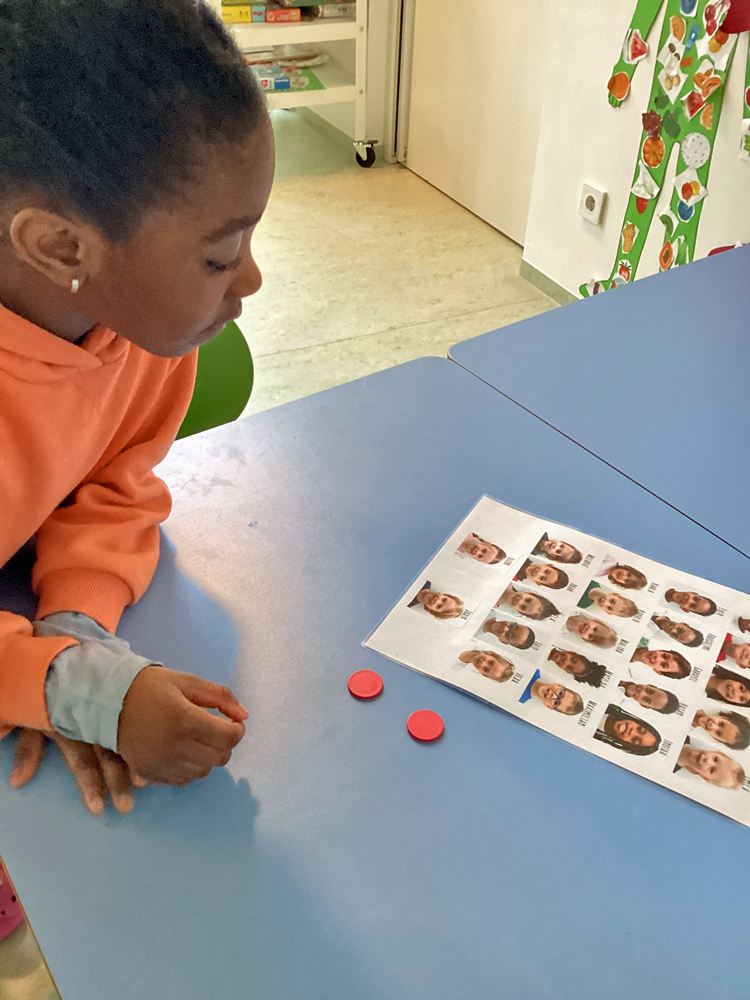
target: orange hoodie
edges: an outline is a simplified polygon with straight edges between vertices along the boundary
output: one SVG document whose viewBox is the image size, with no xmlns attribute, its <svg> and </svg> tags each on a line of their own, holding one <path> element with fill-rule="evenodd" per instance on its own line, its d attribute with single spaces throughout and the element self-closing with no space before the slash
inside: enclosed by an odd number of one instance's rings
<svg viewBox="0 0 750 1000">
<path fill-rule="evenodd" d="M 39 599 L 38 618 L 59 611 L 82 611 L 113 633 L 125 606 L 139 600 L 150 583 L 159 556 L 159 525 L 169 514 L 171 503 L 166 485 L 151 471 L 167 454 L 185 415 L 193 391 L 197 351 L 182 359 L 157 358 L 104 328 L 93 329 L 78 347 L 38 327 L 0 306 L 0 567 L 34 534 L 37 556 L 31 583 Z M 50 662 L 63 649 L 76 643 L 72 638 L 34 638 L 29 620 L 0 610 L 0 723 L 50 729 L 43 687 Z"/>
</svg>

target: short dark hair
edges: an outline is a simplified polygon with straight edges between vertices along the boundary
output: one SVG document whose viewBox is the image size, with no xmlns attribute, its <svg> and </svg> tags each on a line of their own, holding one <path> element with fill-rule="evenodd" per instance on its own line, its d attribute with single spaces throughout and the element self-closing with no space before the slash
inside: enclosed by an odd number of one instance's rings
<svg viewBox="0 0 750 1000">
<path fill-rule="evenodd" d="M 704 616 L 709 616 L 715 614 L 717 610 L 717 606 L 715 602 L 711 599 L 705 598 L 709 603 L 709 610 L 702 612 L 695 612 Z"/>
<path fill-rule="evenodd" d="M 529 634 L 527 638 L 523 643 L 516 646 L 513 648 L 524 650 L 529 648 L 533 645 L 536 640 L 535 634 L 533 630 L 527 626 L 524 626 L 528 628 Z"/>
<path fill-rule="evenodd" d="M 661 737 L 657 730 L 649 723 L 635 716 L 618 706 L 610 704 L 598 728 L 593 734 L 594 738 L 625 752 L 637 756 L 647 756 L 657 752 L 661 743 Z M 652 746 L 636 745 L 623 741 L 613 730 L 615 721 L 634 721 L 651 733 L 655 741 Z"/>
<path fill-rule="evenodd" d="M 606 675 L 607 671 L 606 667 L 587 658 L 579 654 L 586 662 L 586 672 L 584 676 L 578 679 L 598 689 L 600 687 Z"/>
<path fill-rule="evenodd" d="M 719 715 L 734 724 L 739 731 L 739 738 L 730 746 L 735 749 L 746 749 L 750 744 L 750 721 L 743 715 L 734 711 L 721 711 Z"/>
<path fill-rule="evenodd" d="M 666 704 L 661 708 L 656 710 L 662 714 L 672 714 L 678 710 L 679 706 L 679 699 L 671 692 L 665 691 L 663 692 L 666 696 Z"/>
<path fill-rule="evenodd" d="M 536 599 L 540 601 L 542 608 L 538 615 L 528 615 L 526 616 L 538 620 L 543 620 L 554 615 L 559 615 L 559 611 L 554 604 L 545 597 L 544 596 L 534 592 L 530 592 Z"/>
<path fill-rule="evenodd" d="M 568 586 L 569 582 L 569 575 L 563 570 L 555 567 L 556 573 L 558 574 L 556 582 L 546 585 L 553 589 L 562 589 Z"/>
<path fill-rule="evenodd" d="M 703 644 L 704 640 L 703 634 L 699 630 L 694 629 L 690 626 L 692 631 L 694 631 L 695 635 L 694 639 L 687 643 L 683 643 L 687 646 L 691 648 L 695 648 L 700 646 Z"/>
<path fill-rule="evenodd" d="M 115 242 L 126 239 L 137 226 L 145 211 L 178 195 L 199 161 L 204 146 L 244 140 L 266 116 L 264 98 L 238 48 L 208 5 L 189 0 L 1 0 L 0 5 L 0 199 L 24 192 L 39 192 L 55 211 L 76 213 Z"/>
<path fill-rule="evenodd" d="M 677 651 L 668 651 L 670 656 L 674 657 L 680 668 L 679 676 L 682 678 L 688 677 L 692 671 L 691 665 L 685 656 Z"/>
</svg>

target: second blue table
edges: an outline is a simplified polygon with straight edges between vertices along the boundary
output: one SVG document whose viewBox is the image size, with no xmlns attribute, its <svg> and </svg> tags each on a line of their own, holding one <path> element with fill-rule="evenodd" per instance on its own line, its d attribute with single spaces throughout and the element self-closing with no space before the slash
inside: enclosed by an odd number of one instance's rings
<svg viewBox="0 0 750 1000">
<path fill-rule="evenodd" d="M 458 344 L 450 350 L 450 358 L 735 547 L 750 556 L 750 518 L 748 512 L 750 469 L 746 460 L 750 435 L 750 314 L 749 310 L 750 246 L 709 258 Z"/>
</svg>

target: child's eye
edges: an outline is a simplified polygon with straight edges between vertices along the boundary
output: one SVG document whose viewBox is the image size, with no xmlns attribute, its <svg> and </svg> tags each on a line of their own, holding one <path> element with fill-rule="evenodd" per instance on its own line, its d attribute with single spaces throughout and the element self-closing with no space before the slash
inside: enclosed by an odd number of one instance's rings
<svg viewBox="0 0 750 1000">
<path fill-rule="evenodd" d="M 239 257 L 232 261 L 226 264 L 221 263 L 215 260 L 210 259 L 206 261 L 206 265 L 209 270 L 215 273 L 223 273 L 237 268 L 241 262 L 241 258 Z"/>
</svg>

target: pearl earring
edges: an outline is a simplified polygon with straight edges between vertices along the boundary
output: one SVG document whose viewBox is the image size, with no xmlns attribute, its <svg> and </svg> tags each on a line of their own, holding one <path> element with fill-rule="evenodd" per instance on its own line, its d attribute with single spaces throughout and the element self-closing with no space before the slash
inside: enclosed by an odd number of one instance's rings
<svg viewBox="0 0 750 1000">
<path fill-rule="evenodd" d="M 71 293 L 76 294 L 80 287 L 80 282 L 78 278 L 73 278 L 71 284 Z"/>
</svg>

